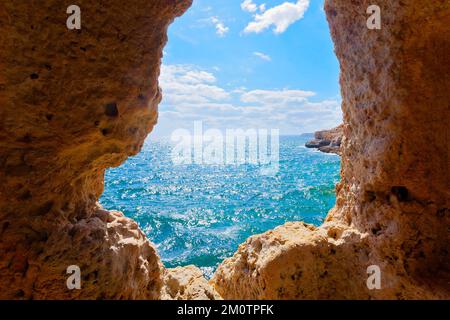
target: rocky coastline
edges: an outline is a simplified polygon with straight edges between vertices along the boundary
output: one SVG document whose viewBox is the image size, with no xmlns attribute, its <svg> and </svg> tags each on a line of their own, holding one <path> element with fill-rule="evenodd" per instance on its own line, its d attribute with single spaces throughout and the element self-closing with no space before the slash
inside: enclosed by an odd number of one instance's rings
<svg viewBox="0 0 450 320">
<path fill-rule="evenodd" d="M 314 135 L 314 139 L 306 143 L 305 146 L 308 148 L 315 148 L 325 153 L 333 153 L 341 155 L 341 145 L 343 134 L 343 124 L 342 124 L 332 129 L 328 130 L 315 131 Z"/>
</svg>

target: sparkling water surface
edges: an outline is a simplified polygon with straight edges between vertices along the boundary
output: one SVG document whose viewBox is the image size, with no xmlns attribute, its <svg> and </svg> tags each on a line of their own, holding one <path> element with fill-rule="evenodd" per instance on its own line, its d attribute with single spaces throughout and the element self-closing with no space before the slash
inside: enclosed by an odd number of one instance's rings
<svg viewBox="0 0 450 320">
<path fill-rule="evenodd" d="M 246 164 L 237 166 L 199 165 L 174 165 L 171 158 L 172 145 L 169 141 L 148 139 L 140 153 L 119 167 L 107 171 L 105 179 L 105 191 L 100 200 L 105 209 L 118 210 L 137 221 L 142 229 L 156 246 L 166 267 L 171 267 L 194 264 L 202 268 L 206 275 L 210 275 L 223 259 L 232 255 L 246 238 L 252 235 L 264 232 L 288 221 L 303 221 L 317 225 L 321 224 L 327 212 L 335 204 L 335 184 L 339 181 L 340 161 L 339 156 L 305 148 L 304 143 L 312 137 L 306 135 L 301 136 L 280 136 L 280 160 L 278 173 L 273 176 L 263 175 L 259 166 Z"/>
</svg>

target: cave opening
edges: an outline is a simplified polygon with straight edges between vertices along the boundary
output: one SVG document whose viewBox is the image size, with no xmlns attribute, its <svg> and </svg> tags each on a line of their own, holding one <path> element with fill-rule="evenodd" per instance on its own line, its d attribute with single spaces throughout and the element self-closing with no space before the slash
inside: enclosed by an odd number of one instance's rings
<svg viewBox="0 0 450 320">
<path fill-rule="evenodd" d="M 252 30 L 257 14 L 262 16 L 270 10 L 282 10 L 280 3 L 272 0 L 266 8 L 259 6 L 256 13 L 237 3 L 218 0 L 208 4 L 204 1 L 194 1 L 193 6 L 169 27 L 169 41 L 164 50 L 159 81 L 164 97 L 160 105 L 158 123 L 147 139 L 140 153 L 119 167 L 106 171 L 105 190 L 100 201 L 105 208 L 119 210 L 136 221 L 151 241 L 155 243 L 165 267 L 173 267 L 193 264 L 200 267 L 207 277 L 213 273 L 218 264 L 235 252 L 239 244 L 250 236 L 261 233 L 290 221 L 303 221 L 319 226 L 335 203 L 335 186 L 340 178 L 340 156 L 304 147 L 312 140 L 319 139 L 317 147 L 327 147 L 335 140 L 311 134 L 321 129 L 330 129 L 340 124 L 342 120 L 338 79 L 339 69 L 323 8 L 323 1 L 311 1 L 285 29 L 280 31 L 276 23 L 264 30 Z M 116 108 L 110 103 L 104 112 L 117 117 Z"/>
<path fill-rule="evenodd" d="M 189 132 L 201 114 L 221 110 L 225 112 L 211 124 L 204 120 L 205 129 L 231 130 L 236 119 L 250 119 L 254 129 L 286 129 L 292 120 L 295 133 L 312 131 L 298 121 L 305 118 L 305 107 L 333 106 L 330 93 L 322 94 L 318 82 L 331 89 L 333 85 L 320 72 L 332 70 L 320 52 L 319 35 L 310 18 L 317 0 L 287 0 L 285 6 L 302 18 L 284 25 L 265 20 L 277 3 L 245 0 L 239 6 L 228 1 L 221 1 L 235 8 L 230 19 L 213 0 L 200 10 L 204 15 L 171 31 L 160 80 L 165 93 L 158 125 L 140 154 L 121 167 L 107 172 L 105 193 L 101 201 L 105 208 L 121 209 L 134 221 L 115 210 L 106 210 L 96 203 L 104 188 L 104 169 L 117 166 L 130 156 L 136 154 L 155 123 L 160 96 L 156 84 L 168 25 L 191 5 L 191 0 L 164 1 L 110 1 L 106 8 L 102 2 L 82 3 L 84 32 L 65 31 L 66 5 L 55 5 L 54 1 L 40 1 L 38 6 L 9 0 L 0 2 L 2 81 L 1 170 L 0 295 L 2 299 L 359 299 L 449 299 L 449 199 L 448 142 L 448 82 L 445 76 L 448 64 L 448 4 L 441 2 L 379 0 L 381 29 L 367 26 L 366 1 L 327 0 L 325 8 L 340 64 L 345 131 L 341 177 L 336 204 L 320 227 L 292 221 L 248 239 L 227 259 L 219 265 L 209 283 L 195 266 L 166 268 L 139 225 L 157 245 L 165 266 L 192 263 L 209 268 L 212 264 L 205 252 L 214 254 L 224 247 L 211 234 L 224 240 L 223 221 L 201 213 L 202 199 L 214 205 L 230 204 L 225 193 L 215 193 L 214 185 L 248 201 L 235 202 L 238 209 L 263 208 L 265 195 L 277 205 L 287 199 L 274 196 L 273 187 L 290 187 L 298 201 L 302 174 L 313 175 L 300 159 L 300 142 L 290 149 L 280 135 L 279 169 L 274 176 L 260 174 L 260 165 L 226 166 L 172 165 L 171 146 L 156 143 L 166 122 Z M 264 220 L 255 211 L 247 215 L 229 210 L 237 233 Z M 196 261 L 170 261 L 170 252 L 155 232 L 160 232 L 175 251 L 173 257 L 195 257 Z M 369 270 L 377 270 L 382 280 L 373 288 L 367 284 Z M 82 289 L 68 287 L 71 269 L 80 276 Z M 280 123 L 256 128 L 257 110 L 266 119 Z M 209 58 L 231 58 L 223 66 L 207 63 Z M 265 219 L 275 225 L 293 218 L 280 209 L 280 222 Z M 190 123 L 179 127 L 177 113 Z M 327 156 L 304 147 L 302 152 Z M 191 203 L 191 216 L 181 209 Z M 169 70 L 182 74 L 166 78 Z M 203 50 L 185 50 L 197 44 Z M 246 198 L 260 189 L 265 193 Z M 211 207 L 211 213 L 220 212 L 220 207 Z M 305 38 L 310 32 L 316 43 Z"/>
</svg>

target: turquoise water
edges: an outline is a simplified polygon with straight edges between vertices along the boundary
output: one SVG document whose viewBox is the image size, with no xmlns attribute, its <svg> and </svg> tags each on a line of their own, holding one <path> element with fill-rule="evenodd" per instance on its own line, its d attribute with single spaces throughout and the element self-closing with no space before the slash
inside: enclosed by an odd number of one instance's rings
<svg viewBox="0 0 450 320">
<path fill-rule="evenodd" d="M 303 221 L 317 225 L 322 222 L 327 212 L 335 203 L 335 184 L 339 181 L 340 159 L 337 155 L 325 154 L 315 150 L 305 148 L 304 143 L 311 137 L 305 136 L 281 136 L 280 141 L 280 168 L 275 176 L 262 175 L 259 167 L 254 165 L 228 166 L 194 165 L 173 165 L 171 158 L 171 146 L 169 142 L 148 140 L 140 154 L 130 159 L 120 167 L 107 170 L 105 182 L 105 191 L 100 201 L 105 208 L 119 210 L 136 221 L 157 247 L 165 266 L 172 267 L 181 265 L 194 264 L 202 268 L 207 275 L 211 273 L 218 263 L 235 252 L 239 244 L 251 235 L 261 233 L 289 221 Z"/>
</svg>

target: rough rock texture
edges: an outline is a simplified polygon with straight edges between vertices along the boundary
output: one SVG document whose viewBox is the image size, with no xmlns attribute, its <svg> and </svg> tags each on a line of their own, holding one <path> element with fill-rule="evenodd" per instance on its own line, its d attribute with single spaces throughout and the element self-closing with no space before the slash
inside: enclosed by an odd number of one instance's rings
<svg viewBox="0 0 450 320">
<path fill-rule="evenodd" d="M 78 298 L 82 299 L 159 298 L 162 285 L 163 269 L 155 250 L 134 222 L 118 213 L 103 210 L 96 203 L 103 190 L 104 172 L 106 168 L 119 165 L 129 156 L 138 153 L 145 138 L 156 122 L 158 104 L 161 98 L 158 82 L 159 68 L 168 25 L 188 8 L 192 0 L 124 0 L 96 1 L 79 0 L 75 3 L 81 8 L 81 30 L 67 30 L 66 25 L 68 4 L 58 0 L 34 0 L 24 1 L 2 0 L 0 4 L 0 286 L 0 298 L 42 299 Z M 66 286 L 66 267 L 77 264 L 81 269 L 81 290 L 68 290 Z"/>
<path fill-rule="evenodd" d="M 191 265 L 184 267 L 179 267 L 165 270 L 163 292 L 161 298 L 167 300 L 221 300 L 221 298 L 204 277 L 203 273 L 198 267 Z"/>
<path fill-rule="evenodd" d="M 263 298 L 267 299 L 354 298 L 361 299 L 450 298 L 450 204 L 449 119 L 450 30 L 448 24 L 450 5 L 447 0 L 425 1 L 415 0 L 403 1 L 377 0 L 382 12 L 382 30 L 370 30 L 366 29 L 366 9 L 373 1 L 327 0 L 325 6 L 337 55 L 340 62 L 344 120 L 344 134 L 342 156 L 342 180 L 337 187 L 337 206 L 330 211 L 324 224 L 318 228 L 298 223 L 290 223 L 269 232 L 249 238 L 232 257 L 224 261 L 210 281 L 225 299 L 242 299 Z M 381 270 L 381 290 L 368 290 L 366 269 L 371 265 L 378 265 Z"/>
<path fill-rule="evenodd" d="M 339 125 L 339 126 L 329 130 L 324 130 L 318 131 L 314 133 L 314 140 L 309 141 L 304 145 L 308 148 L 316 148 L 320 151 L 327 153 L 332 153 L 341 154 L 340 148 L 343 136 L 343 125 Z"/>
</svg>

